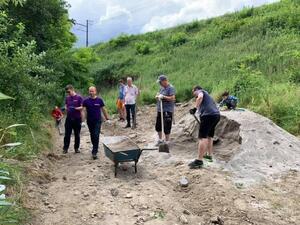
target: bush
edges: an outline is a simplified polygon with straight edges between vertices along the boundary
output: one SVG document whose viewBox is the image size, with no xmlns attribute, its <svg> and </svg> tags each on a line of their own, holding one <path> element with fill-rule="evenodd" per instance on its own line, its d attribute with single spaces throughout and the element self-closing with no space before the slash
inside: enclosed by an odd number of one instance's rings
<svg viewBox="0 0 300 225">
<path fill-rule="evenodd" d="M 179 32 L 171 36 L 170 41 L 171 45 L 175 47 L 178 46 L 182 45 L 186 43 L 188 39 L 187 40 L 187 36 L 186 34 L 182 32 Z"/>
<path fill-rule="evenodd" d="M 103 65 L 103 67 L 99 69 L 94 72 L 93 76 L 95 80 L 96 85 L 102 84 L 101 85 L 101 86 L 104 85 L 112 86 L 117 84 L 120 79 L 123 78 L 126 67 L 127 67 L 133 64 L 134 62 L 135 61 L 131 58 L 127 58 L 120 62 L 110 62 L 109 64 Z"/>
<path fill-rule="evenodd" d="M 135 44 L 136 51 L 138 54 L 145 55 L 150 53 L 150 46 L 149 42 L 143 41 L 141 42 L 139 42 Z"/>
<path fill-rule="evenodd" d="M 239 98 L 245 107 L 251 104 L 254 105 L 261 103 L 265 92 L 265 88 L 269 85 L 266 79 L 265 79 L 260 71 L 250 70 L 250 69 L 243 66 L 238 70 L 238 76 L 237 76 L 233 86 L 233 91 L 232 89 L 233 94 L 239 97 Z"/>
<path fill-rule="evenodd" d="M 118 37 L 109 41 L 109 43 L 113 48 L 122 47 L 126 46 L 130 41 L 130 36 L 125 34 L 123 34 Z"/>
<path fill-rule="evenodd" d="M 193 21 L 193 22 L 186 25 L 185 28 L 186 32 L 193 32 L 197 30 L 199 30 L 201 23 L 198 21 Z"/>
<path fill-rule="evenodd" d="M 205 47 L 214 45 L 219 39 L 220 41 L 220 33 L 216 30 L 206 30 L 208 31 L 198 33 L 195 37 L 193 41 L 193 45 L 199 47 Z"/>
</svg>

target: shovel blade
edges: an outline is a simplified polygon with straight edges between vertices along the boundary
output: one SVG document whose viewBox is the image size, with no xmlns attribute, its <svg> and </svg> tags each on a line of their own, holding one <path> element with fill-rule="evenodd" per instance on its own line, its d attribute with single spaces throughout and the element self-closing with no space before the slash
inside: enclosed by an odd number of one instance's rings
<svg viewBox="0 0 300 225">
<path fill-rule="evenodd" d="M 170 151 L 169 152 L 169 148 L 168 144 L 164 143 L 163 143 L 159 145 L 159 152 L 169 153 Z"/>
</svg>

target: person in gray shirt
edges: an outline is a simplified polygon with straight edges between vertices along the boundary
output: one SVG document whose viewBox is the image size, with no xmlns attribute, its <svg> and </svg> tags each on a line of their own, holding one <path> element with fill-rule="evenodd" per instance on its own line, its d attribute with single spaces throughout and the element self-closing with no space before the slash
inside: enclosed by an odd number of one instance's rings
<svg viewBox="0 0 300 225">
<path fill-rule="evenodd" d="M 220 112 L 213 98 L 209 95 L 207 91 L 203 90 L 200 86 L 193 87 L 193 94 L 196 98 L 195 107 L 190 110 L 190 112 L 193 116 L 198 111 L 200 115 L 200 120 L 201 122 L 199 130 L 199 157 L 189 164 L 190 169 L 194 169 L 201 168 L 203 165 L 203 158 L 205 158 L 212 161 L 213 141 L 216 126 L 220 120 Z"/>
<path fill-rule="evenodd" d="M 158 92 L 156 96 L 157 102 L 157 115 L 155 128 L 158 134 L 159 139 L 157 145 L 159 145 L 164 142 L 163 137 L 162 131 L 161 116 L 161 111 L 163 111 L 164 128 L 165 138 L 166 143 L 170 142 L 170 137 L 172 126 L 172 122 L 174 114 L 175 100 L 175 96 L 176 92 L 174 87 L 169 83 L 168 78 L 164 75 L 160 75 L 157 81 L 160 85 L 161 87 L 159 93 Z M 160 105 L 160 101 L 162 101 L 163 105 L 163 109 L 161 109 Z"/>
</svg>

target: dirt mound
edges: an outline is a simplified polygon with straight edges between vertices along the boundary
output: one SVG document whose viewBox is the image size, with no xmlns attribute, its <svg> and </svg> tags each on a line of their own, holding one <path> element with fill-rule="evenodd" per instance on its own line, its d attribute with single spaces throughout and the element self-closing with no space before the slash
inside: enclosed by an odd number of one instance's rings
<svg viewBox="0 0 300 225">
<path fill-rule="evenodd" d="M 255 113 L 248 111 L 231 111 L 222 113 L 221 120 L 216 130 L 216 137 L 220 140 L 215 146 L 215 156 L 217 160 L 216 165 L 232 173 L 235 181 L 248 185 L 254 183 L 270 178 L 274 178 L 281 174 L 290 170 L 300 170 L 300 143 L 299 139 L 290 134 L 276 125 L 268 119 Z M 175 138 L 176 142 L 187 143 L 193 141 L 197 141 L 198 125 L 192 116 L 186 115 L 180 120 L 175 133 Z"/>
</svg>

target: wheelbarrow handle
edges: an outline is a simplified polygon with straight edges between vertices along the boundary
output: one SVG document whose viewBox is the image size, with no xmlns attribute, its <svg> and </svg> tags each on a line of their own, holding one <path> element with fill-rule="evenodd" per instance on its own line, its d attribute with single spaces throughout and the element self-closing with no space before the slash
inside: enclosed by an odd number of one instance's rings
<svg viewBox="0 0 300 225">
<path fill-rule="evenodd" d="M 151 151 L 158 150 L 158 148 L 143 148 L 139 150 L 143 151 Z"/>
</svg>

